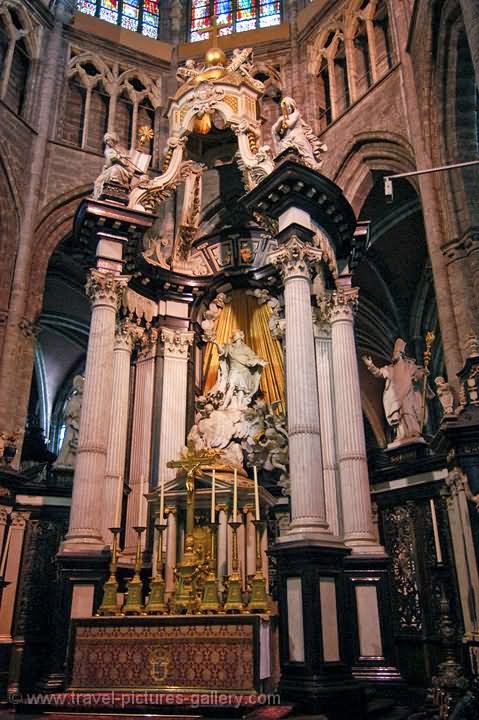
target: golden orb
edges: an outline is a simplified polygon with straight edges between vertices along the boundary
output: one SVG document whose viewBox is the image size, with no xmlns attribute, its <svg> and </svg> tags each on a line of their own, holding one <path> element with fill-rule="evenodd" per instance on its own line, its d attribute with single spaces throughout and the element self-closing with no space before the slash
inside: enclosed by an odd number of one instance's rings
<svg viewBox="0 0 479 720">
<path fill-rule="evenodd" d="M 226 56 L 223 50 L 217 47 L 212 48 L 208 49 L 205 55 L 205 61 L 208 66 L 225 66 L 227 62 Z"/>
</svg>

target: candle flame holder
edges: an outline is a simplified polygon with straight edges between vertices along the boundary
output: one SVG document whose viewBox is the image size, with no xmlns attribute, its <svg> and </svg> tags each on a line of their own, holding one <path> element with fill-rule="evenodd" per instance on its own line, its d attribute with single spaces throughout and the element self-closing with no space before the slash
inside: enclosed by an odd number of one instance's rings
<svg viewBox="0 0 479 720">
<path fill-rule="evenodd" d="M 122 615 L 122 609 L 117 600 L 118 584 L 116 576 L 118 555 L 118 539 L 121 527 L 113 527 L 109 529 L 113 536 L 110 565 L 110 575 L 103 587 L 103 597 L 102 602 L 97 612 L 98 615 L 115 616 Z"/>
</svg>

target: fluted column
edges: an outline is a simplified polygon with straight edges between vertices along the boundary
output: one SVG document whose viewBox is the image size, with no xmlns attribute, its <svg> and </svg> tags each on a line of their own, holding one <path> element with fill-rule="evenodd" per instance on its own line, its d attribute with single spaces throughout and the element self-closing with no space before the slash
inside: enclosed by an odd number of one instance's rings
<svg viewBox="0 0 479 720">
<path fill-rule="evenodd" d="M 288 535 L 310 535 L 331 538 L 326 518 L 321 451 L 320 424 L 311 301 L 310 302 L 312 264 L 321 261 L 322 252 L 293 234 L 280 249 L 271 254 L 270 261 L 280 267 L 284 279 L 286 366 L 286 379 L 291 495 L 291 525 Z"/>
<path fill-rule="evenodd" d="M 167 594 L 172 594 L 174 590 L 174 570 L 176 566 L 177 550 L 177 525 L 176 508 L 167 508 L 166 511 L 167 516 L 166 559 L 165 579 L 166 585 L 165 589 Z"/>
<path fill-rule="evenodd" d="M 163 343 L 163 384 L 159 452 L 158 479 L 160 483 L 163 477 L 166 481 L 173 479 L 176 474 L 176 470 L 167 468 L 167 462 L 177 459 L 182 448 L 185 444 L 188 367 L 188 357 L 189 347 L 193 344 L 194 333 L 190 331 L 175 330 L 164 327 L 161 331 L 161 339 Z"/>
<path fill-rule="evenodd" d="M 128 421 L 130 366 L 134 337 L 140 328 L 131 322 L 127 317 L 117 323 L 116 327 L 113 360 L 113 389 L 110 422 L 109 439 L 107 451 L 105 482 L 102 510 L 102 531 L 104 539 L 109 543 L 110 535 L 108 528 L 112 527 L 116 519 L 114 516 L 120 480 L 123 484 L 125 465 L 127 430 Z"/>
<path fill-rule="evenodd" d="M 102 534 L 102 515 L 100 511 L 102 504 L 113 385 L 113 361 L 116 315 L 128 278 L 93 269 L 87 282 L 86 291 L 92 303 L 92 312 L 87 353 L 78 451 L 74 477 L 69 529 L 61 552 L 78 550 L 82 545 L 94 549 L 101 549 L 104 545 Z"/>
<path fill-rule="evenodd" d="M 134 558 L 137 536 L 132 528 L 138 525 L 147 525 L 147 502 L 143 495 L 149 491 L 151 448 L 152 436 L 152 423 L 156 350 L 158 333 L 155 329 L 151 329 L 143 334 L 136 364 L 132 431 L 129 480 L 130 490 L 128 501 L 124 557 Z M 146 534 L 142 534 L 142 541 L 144 545 L 146 538 Z M 139 492 L 143 484 L 143 493 Z"/>
<path fill-rule="evenodd" d="M 326 513 L 326 518 L 333 535 L 340 536 L 342 531 L 341 527 L 339 481 L 335 438 L 336 434 L 333 404 L 332 379 L 332 356 L 331 327 L 327 316 L 326 318 L 319 307 L 314 326 L 317 380 L 318 384 L 318 397 L 320 420 L 322 455 Z"/>
<path fill-rule="evenodd" d="M 351 288 L 347 283 L 331 294 L 330 308 L 331 316 L 333 370 L 337 444 L 342 504 L 344 543 L 358 553 L 385 553 L 377 543 L 372 524 L 372 514 L 360 389 L 357 358 L 354 334 L 353 316 L 358 300 L 358 288 Z"/>
</svg>

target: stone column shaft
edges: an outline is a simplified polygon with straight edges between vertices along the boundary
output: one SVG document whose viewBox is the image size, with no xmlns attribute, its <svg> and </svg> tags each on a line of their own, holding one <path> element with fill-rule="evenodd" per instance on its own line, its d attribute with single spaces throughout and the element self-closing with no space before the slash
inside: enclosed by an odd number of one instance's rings
<svg viewBox="0 0 479 720">
<path fill-rule="evenodd" d="M 131 491 L 128 498 L 128 502 L 124 556 L 133 556 L 135 552 L 137 536 L 133 529 L 140 522 L 144 527 L 147 523 L 147 503 L 143 495 L 149 491 L 153 404 L 154 386 L 155 356 L 157 336 L 156 330 L 151 330 L 142 337 L 142 346 L 136 364 L 132 432 L 130 462 L 129 483 Z M 146 540 L 146 533 L 142 534 L 142 545 Z M 140 489 L 143 480 L 143 492 L 140 498 Z"/>
<path fill-rule="evenodd" d="M 331 328 L 328 322 L 323 322 L 320 318 L 315 324 L 316 365 L 318 386 L 318 398 L 320 418 L 322 457 L 326 511 L 326 518 L 333 535 L 338 536 L 342 535 L 340 507 L 339 482 L 335 440 L 336 432 L 333 405 L 332 378 L 332 371 Z"/>
<path fill-rule="evenodd" d="M 87 354 L 78 451 L 74 478 L 69 530 L 62 551 L 73 550 L 75 546 L 86 545 L 98 548 L 103 547 L 101 508 L 102 504 L 113 386 L 113 360 L 116 314 L 120 300 L 128 279 L 97 270 L 92 270 L 87 285 L 87 293 L 92 301 L 92 314 Z"/>
<path fill-rule="evenodd" d="M 102 509 L 102 530 L 104 539 L 109 543 L 110 537 L 109 529 L 116 520 L 114 516 L 119 490 L 119 482 L 123 483 L 125 466 L 127 430 L 128 423 L 130 366 L 133 343 L 133 335 L 136 327 L 128 320 L 124 320 L 117 324 L 113 358 L 113 389 L 110 422 L 109 439 L 107 451 L 104 498 Z"/>
<path fill-rule="evenodd" d="M 292 235 L 285 245 L 271 255 L 271 262 L 280 266 L 284 278 L 286 365 L 286 379 L 291 495 L 291 533 L 311 533 L 330 536 L 326 519 L 321 450 L 320 426 L 311 301 L 311 263 L 321 261 L 322 252 Z"/>
<path fill-rule="evenodd" d="M 382 548 L 377 545 L 372 524 L 372 514 L 363 419 L 356 350 L 353 325 L 353 309 L 357 306 L 358 289 L 349 287 L 333 292 L 331 300 L 332 349 L 337 445 L 341 490 L 344 542 L 358 552 L 369 553 L 383 553 Z"/>
<path fill-rule="evenodd" d="M 158 480 L 160 484 L 163 477 L 167 481 L 173 479 L 176 475 L 176 470 L 167 468 L 167 462 L 178 459 L 181 449 L 185 446 L 188 369 L 188 352 L 194 338 L 194 332 L 175 330 L 165 327 L 161 331 L 161 339 L 163 343 L 164 362 L 163 367 L 163 385 L 161 415 L 158 474 Z"/>
</svg>

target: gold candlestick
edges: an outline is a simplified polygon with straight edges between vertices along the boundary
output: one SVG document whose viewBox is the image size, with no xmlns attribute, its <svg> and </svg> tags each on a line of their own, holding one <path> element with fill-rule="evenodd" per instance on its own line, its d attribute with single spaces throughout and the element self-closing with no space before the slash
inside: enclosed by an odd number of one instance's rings
<svg viewBox="0 0 479 720">
<path fill-rule="evenodd" d="M 228 577 L 226 581 L 227 591 L 226 601 L 224 605 L 225 612 L 230 613 L 240 613 L 244 611 L 244 604 L 242 600 L 242 580 L 239 571 L 238 549 L 237 538 L 237 533 L 238 529 L 242 523 L 238 521 L 230 521 L 229 524 L 232 529 L 233 534 L 232 541 L 232 572 Z"/>
<path fill-rule="evenodd" d="M 140 575 L 141 571 L 141 535 L 147 528 L 143 526 L 137 526 L 132 529 L 137 533 L 136 558 L 135 556 L 134 574 L 133 578 L 128 582 L 127 591 L 127 598 L 123 608 L 123 614 L 139 614 L 143 612 L 144 608 L 142 600 L 142 591 L 143 589 Z"/>
<path fill-rule="evenodd" d="M 217 522 L 210 522 L 211 534 L 211 542 L 209 556 L 209 571 L 204 586 L 202 599 L 199 610 L 203 613 L 216 613 L 220 611 L 221 605 L 219 597 L 218 580 L 216 570 L 216 535 L 218 524 Z"/>
<path fill-rule="evenodd" d="M 266 580 L 263 573 L 262 564 L 261 542 L 263 533 L 265 526 L 265 522 L 260 520 L 255 520 L 253 523 L 255 527 L 256 572 L 251 581 L 251 588 L 248 606 L 248 610 L 252 613 L 268 613 L 270 609 L 270 604 L 269 597 L 266 590 Z"/>
<path fill-rule="evenodd" d="M 168 612 L 168 607 L 165 601 L 165 581 L 163 577 L 162 548 L 163 550 L 163 534 L 167 527 L 166 523 L 159 522 L 154 525 L 157 531 L 157 546 L 155 574 L 151 581 L 149 601 L 145 608 L 146 614 L 164 614 Z"/>
<path fill-rule="evenodd" d="M 427 387 L 429 372 L 429 367 L 432 355 L 432 348 L 435 338 L 434 332 L 428 331 L 425 336 L 425 349 L 423 354 L 424 370 L 424 375 L 422 391 L 422 402 L 421 431 L 426 421 Z"/>
<path fill-rule="evenodd" d="M 118 542 L 118 538 L 121 527 L 113 527 L 109 529 L 113 536 L 111 552 L 110 571 L 110 575 L 103 587 L 103 599 L 97 613 L 99 615 L 123 615 L 122 610 L 117 600 L 118 586 L 116 575 L 117 568 Z"/>
</svg>

